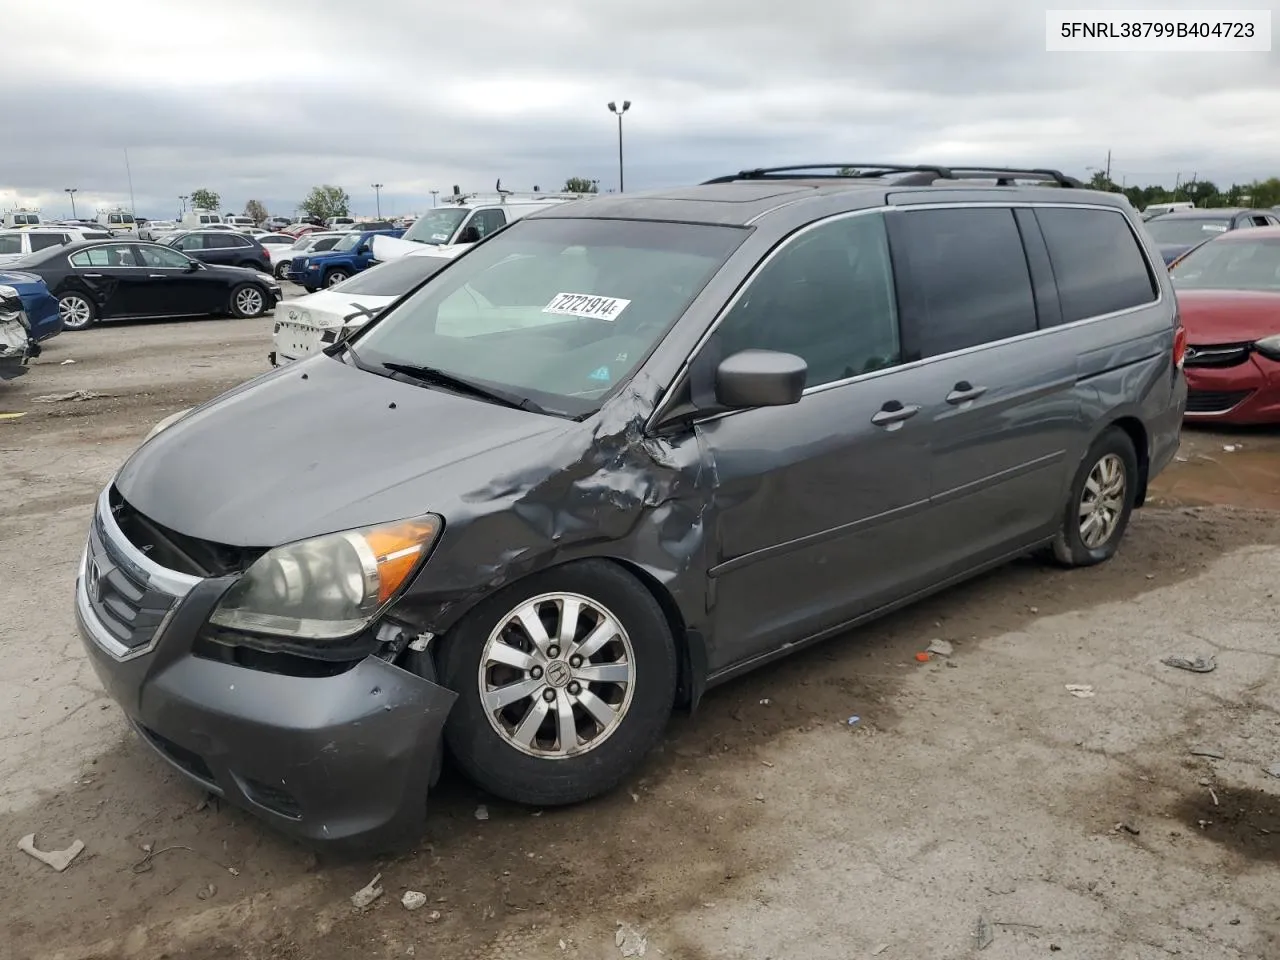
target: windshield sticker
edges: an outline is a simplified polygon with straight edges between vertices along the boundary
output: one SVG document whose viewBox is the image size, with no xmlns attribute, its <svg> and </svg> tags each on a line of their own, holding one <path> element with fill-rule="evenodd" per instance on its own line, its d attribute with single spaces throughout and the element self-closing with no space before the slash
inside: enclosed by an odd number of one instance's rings
<svg viewBox="0 0 1280 960">
<path fill-rule="evenodd" d="M 447 233 L 436 233 L 431 235 L 431 241 L 446 242 L 450 236 Z"/>
<path fill-rule="evenodd" d="M 1202 229 L 1207 232 L 1213 232 L 1218 233 L 1227 232 L 1227 226 L 1218 224 L 1207 224 L 1202 226 Z"/>
<path fill-rule="evenodd" d="M 593 319 L 599 319 L 613 323 L 632 300 L 600 296 L 569 293 L 558 293 L 542 311 L 544 313 Z"/>
<path fill-rule="evenodd" d="M 589 375 L 591 380 L 608 382 L 611 378 L 609 368 L 606 366 L 601 366 Z"/>
</svg>

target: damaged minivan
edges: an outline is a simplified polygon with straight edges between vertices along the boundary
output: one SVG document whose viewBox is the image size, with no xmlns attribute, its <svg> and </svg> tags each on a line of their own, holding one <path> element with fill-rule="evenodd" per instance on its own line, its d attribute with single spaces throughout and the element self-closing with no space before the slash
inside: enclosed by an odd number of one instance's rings
<svg viewBox="0 0 1280 960">
<path fill-rule="evenodd" d="M 1168 276 L 1127 201 L 1053 173 L 880 166 L 861 170 L 753 170 L 690 188 L 558 204 L 499 230 L 439 270 L 354 335 L 161 423 L 100 493 L 74 592 L 78 623 L 97 674 L 143 740 L 187 778 L 297 836 L 385 843 L 419 830 L 445 753 L 477 785 L 506 800 L 540 806 L 586 801 L 620 784 L 658 741 L 674 707 L 693 708 L 708 687 L 1024 554 L 1040 552 L 1066 566 L 1097 564 L 1113 556 L 1151 478 L 1174 457 L 1185 400 L 1182 333 Z"/>
</svg>

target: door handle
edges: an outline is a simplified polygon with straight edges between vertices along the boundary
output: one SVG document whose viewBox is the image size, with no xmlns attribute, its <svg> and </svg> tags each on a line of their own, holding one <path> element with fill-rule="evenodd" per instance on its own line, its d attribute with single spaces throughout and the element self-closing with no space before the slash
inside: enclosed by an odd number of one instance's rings
<svg viewBox="0 0 1280 960">
<path fill-rule="evenodd" d="M 87 278 L 95 279 L 99 279 L 103 278 L 103 275 L 98 273 L 87 273 L 83 275 Z"/>
<path fill-rule="evenodd" d="M 155 278 L 160 279 L 165 278 L 166 274 L 156 273 L 148 274 L 148 278 Z"/>
<path fill-rule="evenodd" d="M 955 384 L 954 388 L 945 398 L 947 403 L 953 405 L 959 405 L 979 398 L 987 392 L 987 387 L 976 387 L 967 381 L 962 380 Z"/>
<path fill-rule="evenodd" d="M 878 426 L 883 426 L 893 429 L 917 414 L 921 408 L 917 405 L 904 405 L 895 400 L 886 402 L 878 412 L 872 416 L 871 422 Z"/>
</svg>

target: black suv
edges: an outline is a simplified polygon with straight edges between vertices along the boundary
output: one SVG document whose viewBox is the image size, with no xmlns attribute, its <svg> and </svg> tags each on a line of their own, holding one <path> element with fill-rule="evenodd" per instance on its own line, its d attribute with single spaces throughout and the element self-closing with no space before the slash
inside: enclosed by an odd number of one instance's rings
<svg viewBox="0 0 1280 960">
<path fill-rule="evenodd" d="M 260 242 L 253 238 L 237 232 L 228 230 L 201 230 L 174 234 L 159 241 L 185 253 L 190 257 L 212 265 L 248 267 L 268 274 L 272 273 L 270 256 Z"/>
<path fill-rule="evenodd" d="M 361 331 L 158 426 L 100 494 L 74 596 L 80 628 L 96 671 L 147 743 L 190 779 L 292 832 L 316 839 L 375 838 L 418 828 L 445 749 L 469 777 L 501 798 L 540 806 L 585 801 L 619 784 L 658 741 L 674 705 L 693 705 L 710 686 L 1030 552 L 1073 567 L 1106 562 L 1119 548 L 1131 513 L 1177 448 L 1187 389 L 1181 370 L 1185 342 L 1168 273 L 1125 197 L 1087 190 L 1058 172 L 851 164 L 850 168 L 750 170 L 691 187 L 562 203 L 522 218 L 478 242 L 375 316 Z"/>
</svg>

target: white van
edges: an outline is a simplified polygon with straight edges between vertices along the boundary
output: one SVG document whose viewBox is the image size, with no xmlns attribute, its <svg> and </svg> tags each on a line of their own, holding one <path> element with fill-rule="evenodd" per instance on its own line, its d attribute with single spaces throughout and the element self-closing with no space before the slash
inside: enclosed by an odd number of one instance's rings
<svg viewBox="0 0 1280 960">
<path fill-rule="evenodd" d="M 328 230 L 334 230 L 345 229 L 354 226 L 356 222 L 353 217 L 341 216 L 335 216 L 325 219 L 325 225 Z"/>
<path fill-rule="evenodd" d="M 3 215 L 3 227 L 7 229 L 16 228 L 26 228 L 39 226 L 41 221 L 38 211 L 34 211 L 23 208 L 11 211 L 6 211 Z"/>
<path fill-rule="evenodd" d="M 223 222 L 238 230 L 243 231 L 249 230 L 255 228 L 256 224 L 251 218 L 244 216 L 238 216 L 228 215 L 223 217 Z"/>
<path fill-rule="evenodd" d="M 182 217 L 181 224 L 184 228 L 197 229 L 213 224 L 223 224 L 223 218 L 214 211 L 194 209 L 185 213 Z"/>
<path fill-rule="evenodd" d="M 590 198 L 595 194 L 549 194 L 535 193 L 517 194 L 505 191 L 490 197 L 456 196 L 421 215 L 399 239 L 383 236 L 373 237 L 372 252 L 375 261 L 382 262 L 408 255 L 419 255 L 457 248 L 465 249 L 507 224 L 528 214 L 567 202 Z"/>
<path fill-rule="evenodd" d="M 130 213 L 118 208 L 113 210 L 99 211 L 96 217 L 96 222 L 112 233 L 124 233 L 133 231 L 136 225 L 134 216 Z"/>
</svg>

